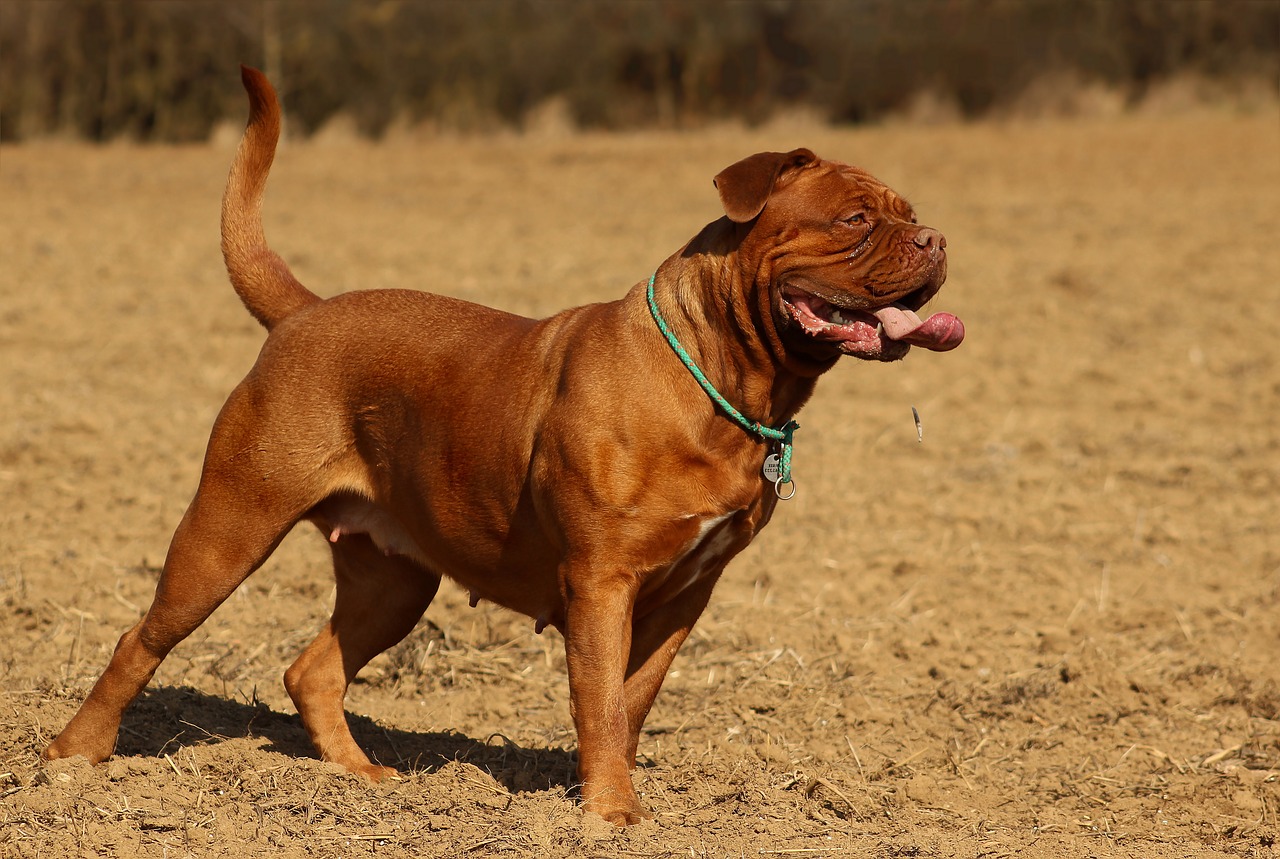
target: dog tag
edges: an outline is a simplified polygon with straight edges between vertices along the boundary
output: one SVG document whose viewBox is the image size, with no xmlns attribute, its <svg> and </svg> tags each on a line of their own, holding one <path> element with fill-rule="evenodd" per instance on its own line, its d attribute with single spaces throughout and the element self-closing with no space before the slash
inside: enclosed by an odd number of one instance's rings
<svg viewBox="0 0 1280 859">
<path fill-rule="evenodd" d="M 778 480 L 780 471 L 780 462 L 778 454 L 770 454 L 765 458 L 762 470 L 764 477 L 770 482 L 776 484 Z"/>
</svg>

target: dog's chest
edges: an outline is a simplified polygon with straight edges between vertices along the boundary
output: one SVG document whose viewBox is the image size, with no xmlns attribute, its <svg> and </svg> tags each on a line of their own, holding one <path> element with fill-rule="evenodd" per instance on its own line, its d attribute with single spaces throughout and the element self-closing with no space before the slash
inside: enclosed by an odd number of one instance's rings
<svg viewBox="0 0 1280 859">
<path fill-rule="evenodd" d="M 754 529 L 744 511 L 734 511 L 725 514 L 702 518 L 693 537 L 684 543 L 666 565 L 657 572 L 645 590 L 663 602 L 676 597 L 708 577 L 718 574 L 728 560 L 750 542 Z"/>
</svg>

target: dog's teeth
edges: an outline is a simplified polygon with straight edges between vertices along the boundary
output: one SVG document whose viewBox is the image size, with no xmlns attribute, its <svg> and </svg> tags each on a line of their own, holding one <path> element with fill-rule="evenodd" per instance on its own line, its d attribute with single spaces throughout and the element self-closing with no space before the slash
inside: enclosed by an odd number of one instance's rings
<svg viewBox="0 0 1280 859">
<path fill-rule="evenodd" d="M 876 326 L 876 334 L 878 338 L 883 338 L 884 331 L 883 324 L 884 323 L 878 322 Z"/>
<path fill-rule="evenodd" d="M 838 310 L 832 312 L 830 317 L 831 321 L 837 324 L 842 325 L 846 324 L 846 320 Z"/>
</svg>

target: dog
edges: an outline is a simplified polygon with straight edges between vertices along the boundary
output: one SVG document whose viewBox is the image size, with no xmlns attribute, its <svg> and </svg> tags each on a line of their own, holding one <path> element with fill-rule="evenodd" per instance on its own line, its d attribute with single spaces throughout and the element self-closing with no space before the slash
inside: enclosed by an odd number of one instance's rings
<svg viewBox="0 0 1280 859">
<path fill-rule="evenodd" d="M 949 313 L 917 316 L 947 277 L 946 241 L 939 231 L 919 224 L 908 202 L 861 169 L 819 158 L 807 149 L 750 155 L 714 177 L 724 213 L 619 300 L 570 309 L 538 321 L 452 298 L 405 290 L 357 291 L 322 300 L 299 282 L 265 241 L 260 210 L 281 127 L 277 95 L 262 72 L 241 68 L 251 112 L 222 200 L 222 249 L 231 282 L 247 309 L 269 332 L 256 363 L 227 399 L 212 429 L 198 490 L 173 537 L 151 606 L 138 624 L 123 634 L 104 672 L 73 719 L 43 753 L 48 760 L 81 754 L 97 764 L 112 755 L 123 713 L 173 647 L 189 635 L 257 568 L 300 520 L 316 524 L 332 550 L 337 599 L 330 621 L 284 674 L 284 683 L 321 758 L 377 781 L 397 772 L 371 762 L 351 736 L 342 707 L 347 686 L 364 664 L 411 632 L 447 575 L 472 593 L 561 631 L 565 643 L 582 807 L 620 826 L 650 817 L 631 783 L 639 734 L 674 656 L 704 609 L 726 564 L 750 543 L 796 486 L 789 473 L 796 414 L 840 356 L 894 362 L 915 345 L 947 352 L 965 337 L 962 322 Z"/>
</svg>

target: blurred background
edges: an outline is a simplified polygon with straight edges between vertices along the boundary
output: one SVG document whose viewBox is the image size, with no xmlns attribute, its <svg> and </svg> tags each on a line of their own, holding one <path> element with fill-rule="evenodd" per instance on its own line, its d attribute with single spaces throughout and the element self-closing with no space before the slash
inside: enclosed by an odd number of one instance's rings
<svg viewBox="0 0 1280 859">
<path fill-rule="evenodd" d="M 243 97 L 232 69 L 239 62 L 263 67 L 288 103 L 292 134 L 307 135 L 339 116 L 374 139 L 404 125 L 470 132 L 547 125 L 584 129 L 687 128 L 730 119 L 756 125 L 795 110 L 837 124 L 901 117 L 923 121 L 987 116 L 1120 111 L 1158 99 L 1251 105 L 1274 99 L 1280 74 L 1280 0 L 600 0 L 5 0 L 0 5 L 0 140 L 15 141 L 52 136 L 89 140 L 192 141 L 206 139 L 223 119 L 241 120 Z"/>
</svg>

